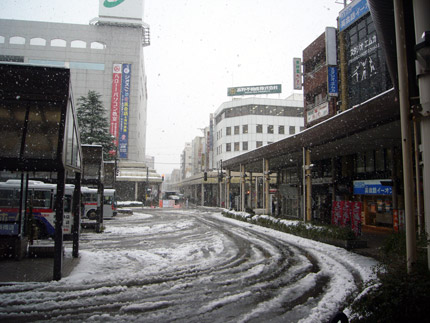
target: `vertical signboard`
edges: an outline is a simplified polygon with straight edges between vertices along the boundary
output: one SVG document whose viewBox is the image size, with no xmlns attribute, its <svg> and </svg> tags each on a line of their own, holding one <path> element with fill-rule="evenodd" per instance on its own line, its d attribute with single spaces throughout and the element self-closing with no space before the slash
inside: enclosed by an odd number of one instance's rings
<svg viewBox="0 0 430 323">
<path fill-rule="evenodd" d="M 122 68 L 121 64 L 113 64 L 112 92 L 111 101 L 111 115 L 110 130 L 110 134 L 115 138 L 114 140 L 115 146 L 118 146 L 118 142 L 119 120 L 120 112 L 121 90 L 121 82 L 122 78 L 121 76 Z"/>
<path fill-rule="evenodd" d="M 130 94 L 131 72 L 131 64 L 122 64 L 122 73 L 121 92 L 120 111 L 119 134 L 119 158 L 128 158 L 128 144 L 129 114 Z"/>
<path fill-rule="evenodd" d="M 328 69 L 328 95 L 337 97 L 338 95 L 338 70 L 336 66 L 329 66 Z"/>
<path fill-rule="evenodd" d="M 301 58 L 293 58 L 294 79 L 293 81 L 294 83 L 294 90 L 302 90 L 302 81 L 301 62 Z"/>
</svg>

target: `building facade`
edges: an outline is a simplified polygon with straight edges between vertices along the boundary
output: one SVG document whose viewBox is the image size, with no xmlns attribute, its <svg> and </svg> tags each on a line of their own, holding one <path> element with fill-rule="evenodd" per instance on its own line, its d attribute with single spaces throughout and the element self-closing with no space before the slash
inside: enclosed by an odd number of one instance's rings
<svg viewBox="0 0 430 323">
<path fill-rule="evenodd" d="M 219 169 L 222 161 L 272 143 L 291 135 L 298 133 L 304 128 L 303 115 L 303 99 L 302 95 L 295 94 L 285 99 L 279 99 L 259 98 L 255 97 L 230 101 L 222 104 L 216 111 L 214 115 L 213 138 L 213 151 L 215 164 L 214 168 Z"/>
<path fill-rule="evenodd" d="M 146 32 L 146 27 L 142 24 L 118 25 L 107 21 L 102 24 L 85 25 L 41 22 L 10 20 L 1 19 L 0 24 L 0 61 L 19 62 L 37 65 L 64 66 L 70 68 L 71 72 L 74 97 L 75 101 L 82 96 L 86 96 L 90 89 L 99 93 L 106 112 L 106 118 L 110 121 L 111 133 L 119 137 L 119 159 L 140 162 L 145 162 L 146 140 L 147 104 L 146 79 L 142 47 L 149 44 Z M 119 78 L 123 79 L 123 86 L 114 88 L 115 84 L 119 82 Z M 121 103 L 121 96 L 127 96 L 126 103 Z"/>
</svg>

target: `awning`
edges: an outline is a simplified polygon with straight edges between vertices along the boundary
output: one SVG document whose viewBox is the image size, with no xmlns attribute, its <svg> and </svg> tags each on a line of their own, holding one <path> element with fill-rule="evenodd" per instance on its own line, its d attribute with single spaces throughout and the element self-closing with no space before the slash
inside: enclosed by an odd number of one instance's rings
<svg viewBox="0 0 430 323">
<path fill-rule="evenodd" d="M 401 136 L 399 123 L 400 113 L 398 102 L 395 101 L 394 89 L 391 89 L 357 106 L 336 115 L 297 134 L 268 145 L 230 159 L 223 161 L 223 168 L 239 172 L 241 164 L 245 165 L 246 171 L 259 172 L 263 169 L 262 159 L 268 159 L 270 170 L 301 164 L 303 147 L 311 149 L 311 160 L 319 160 L 377 149 L 401 146 Z"/>
</svg>

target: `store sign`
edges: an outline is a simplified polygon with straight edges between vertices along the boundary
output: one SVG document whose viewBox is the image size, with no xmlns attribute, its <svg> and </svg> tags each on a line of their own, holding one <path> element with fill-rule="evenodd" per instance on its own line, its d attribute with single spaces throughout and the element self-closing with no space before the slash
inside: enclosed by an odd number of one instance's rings
<svg viewBox="0 0 430 323">
<path fill-rule="evenodd" d="M 293 82 L 294 86 L 294 90 L 302 90 L 302 79 L 301 62 L 301 58 L 293 58 L 294 79 Z"/>
<path fill-rule="evenodd" d="M 367 1 L 368 0 L 356 0 L 349 5 L 339 13 L 339 30 L 341 31 L 345 29 L 363 16 L 368 12 L 369 12 L 369 7 Z"/>
<path fill-rule="evenodd" d="M 355 180 L 357 181 L 353 181 L 353 193 L 356 195 L 392 195 L 392 186 L 387 186 L 382 184 L 382 182 L 387 181 L 387 182 L 390 180 Z"/>
<path fill-rule="evenodd" d="M 230 96 L 250 95 L 265 94 L 280 93 L 282 92 L 282 88 L 281 84 L 275 84 L 271 85 L 267 85 L 249 86 L 236 87 L 228 88 L 228 91 L 227 95 Z"/>
<path fill-rule="evenodd" d="M 329 107 L 328 102 L 325 102 L 307 111 L 307 123 L 309 123 L 326 116 L 329 114 Z"/>
<path fill-rule="evenodd" d="M 338 70 L 336 66 L 329 66 L 328 69 L 328 95 L 331 96 L 337 97 L 338 95 Z"/>
<path fill-rule="evenodd" d="M 128 158 L 128 146 L 129 114 L 130 94 L 131 72 L 131 64 L 122 64 L 122 74 L 121 97 L 120 115 L 119 132 L 119 158 Z"/>
</svg>

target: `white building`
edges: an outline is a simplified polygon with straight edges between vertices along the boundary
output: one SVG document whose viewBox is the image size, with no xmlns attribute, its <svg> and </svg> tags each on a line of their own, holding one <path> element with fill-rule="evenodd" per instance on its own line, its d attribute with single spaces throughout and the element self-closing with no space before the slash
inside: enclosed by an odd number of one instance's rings
<svg viewBox="0 0 430 323">
<path fill-rule="evenodd" d="M 181 155 L 181 178 L 183 179 L 191 176 L 192 174 L 192 150 L 191 143 L 185 143 L 185 146 L 183 151 Z"/>
<path fill-rule="evenodd" d="M 226 160 L 246 152 L 274 142 L 299 132 L 304 128 L 303 109 L 303 96 L 300 94 L 294 94 L 285 99 L 275 99 L 251 97 L 252 98 L 238 99 L 223 103 L 216 111 L 214 115 L 213 144 L 213 151 L 215 163 L 215 168 L 220 168 L 220 160 Z"/>
</svg>

